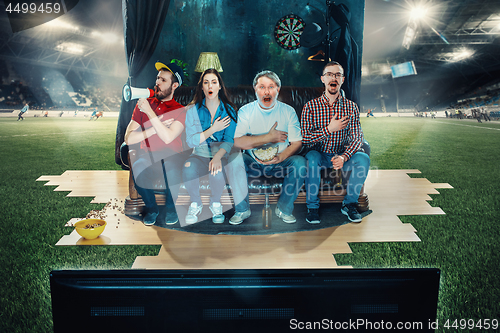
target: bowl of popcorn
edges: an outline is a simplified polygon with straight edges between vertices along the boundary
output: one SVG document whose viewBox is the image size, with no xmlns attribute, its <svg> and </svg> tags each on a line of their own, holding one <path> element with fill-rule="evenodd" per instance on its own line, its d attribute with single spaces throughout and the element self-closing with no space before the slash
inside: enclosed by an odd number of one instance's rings
<svg viewBox="0 0 500 333">
<path fill-rule="evenodd" d="M 256 159 L 262 162 L 268 162 L 272 160 L 278 153 L 279 148 L 278 144 L 272 143 L 274 144 L 266 144 L 260 147 L 256 148 L 255 148 L 251 151 L 255 159 Z"/>
<path fill-rule="evenodd" d="M 86 239 L 90 239 L 89 240 L 97 238 L 104 230 L 106 225 L 106 221 L 101 219 L 84 219 L 74 224 L 75 229 L 79 235 Z"/>
</svg>

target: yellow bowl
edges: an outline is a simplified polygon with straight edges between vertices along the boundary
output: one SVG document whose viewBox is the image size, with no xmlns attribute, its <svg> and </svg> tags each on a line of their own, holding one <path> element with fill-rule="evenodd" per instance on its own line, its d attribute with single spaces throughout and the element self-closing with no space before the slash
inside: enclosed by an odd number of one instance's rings
<svg viewBox="0 0 500 333">
<path fill-rule="evenodd" d="M 94 239 L 98 237 L 104 230 L 107 223 L 101 219 L 85 219 L 75 223 L 74 226 L 78 234 L 87 239 Z"/>
</svg>

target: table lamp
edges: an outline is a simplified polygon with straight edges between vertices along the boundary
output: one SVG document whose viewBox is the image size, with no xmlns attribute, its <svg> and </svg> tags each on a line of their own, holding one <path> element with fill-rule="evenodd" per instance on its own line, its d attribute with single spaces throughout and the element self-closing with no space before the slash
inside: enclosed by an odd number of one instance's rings
<svg viewBox="0 0 500 333">
<path fill-rule="evenodd" d="M 212 68 L 216 69 L 219 72 L 223 72 L 223 70 L 218 56 L 216 52 L 201 52 L 194 71 L 197 72 L 203 72 L 207 69 Z"/>
</svg>

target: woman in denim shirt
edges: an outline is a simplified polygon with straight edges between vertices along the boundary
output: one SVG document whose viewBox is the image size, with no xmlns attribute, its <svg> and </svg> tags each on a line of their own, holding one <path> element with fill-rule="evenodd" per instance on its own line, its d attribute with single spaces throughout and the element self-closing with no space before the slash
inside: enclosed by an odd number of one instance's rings
<svg viewBox="0 0 500 333">
<path fill-rule="evenodd" d="M 186 224 L 196 223 L 203 208 L 199 190 L 199 178 L 208 173 L 211 191 L 210 208 L 213 215 L 212 219 L 214 223 L 224 223 L 224 217 L 220 199 L 224 188 L 225 182 L 222 170 L 222 165 L 227 163 L 227 157 L 233 145 L 237 118 L 236 107 L 229 99 L 227 92 L 221 77 L 216 69 L 207 69 L 202 74 L 198 83 L 193 101 L 188 106 L 185 125 L 186 131 L 186 142 L 189 147 L 194 148 L 191 156 L 186 160 L 183 170 L 184 183 L 192 201 L 186 217 Z"/>
</svg>

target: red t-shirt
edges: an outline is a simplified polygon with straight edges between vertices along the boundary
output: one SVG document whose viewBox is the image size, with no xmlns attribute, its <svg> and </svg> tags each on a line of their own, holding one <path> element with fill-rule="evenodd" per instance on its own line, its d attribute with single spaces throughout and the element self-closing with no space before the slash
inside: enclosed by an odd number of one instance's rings
<svg viewBox="0 0 500 333">
<path fill-rule="evenodd" d="M 155 98 L 147 98 L 148 102 L 155 113 L 162 121 L 173 118 L 185 125 L 185 119 L 186 113 L 184 107 L 173 99 L 163 102 Z M 182 152 L 182 135 L 180 134 L 170 143 L 167 145 L 159 138 L 156 133 L 147 139 L 141 141 L 141 149 L 152 151 L 157 151 L 167 147 L 177 152 Z M 144 127 L 144 131 L 152 126 L 150 121 L 147 115 L 138 109 L 137 104 L 133 112 L 132 119 L 140 125 Z"/>
</svg>

